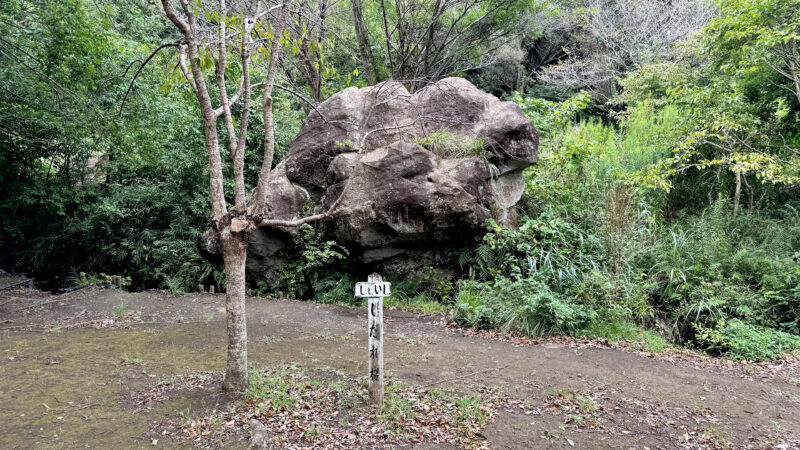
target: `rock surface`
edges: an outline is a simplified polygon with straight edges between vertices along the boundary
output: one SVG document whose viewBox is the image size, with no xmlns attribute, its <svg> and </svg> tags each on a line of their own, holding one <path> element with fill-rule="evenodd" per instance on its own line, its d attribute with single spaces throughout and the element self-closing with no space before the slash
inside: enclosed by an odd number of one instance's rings
<svg viewBox="0 0 800 450">
<path fill-rule="evenodd" d="M 309 204 L 319 211 L 327 209 L 339 199 L 340 214 L 319 225 L 325 239 L 332 239 L 347 247 L 356 262 L 399 275 L 408 275 L 425 263 L 447 267 L 464 243 L 484 232 L 486 218 L 493 217 L 502 221 L 514 216 L 513 209 L 524 191 L 525 181 L 521 171 L 537 161 L 538 132 L 516 104 L 499 100 L 460 78 L 447 78 L 411 95 L 400 82 L 388 82 L 365 88 L 350 87 L 334 95 L 311 112 L 285 158 L 270 174 L 267 208 L 261 214 L 268 218 L 289 219 L 301 216 Z M 269 281 L 282 262 L 276 255 L 290 243 L 292 230 L 262 229 L 251 238 L 247 267 L 251 277 Z"/>
</svg>

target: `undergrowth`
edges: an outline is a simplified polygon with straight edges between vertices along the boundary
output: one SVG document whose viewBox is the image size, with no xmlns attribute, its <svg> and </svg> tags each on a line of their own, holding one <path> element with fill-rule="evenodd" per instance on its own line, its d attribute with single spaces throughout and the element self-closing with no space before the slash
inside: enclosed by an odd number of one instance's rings
<svg viewBox="0 0 800 450">
<path fill-rule="evenodd" d="M 540 164 L 526 170 L 526 192 L 518 208 L 523 214 L 514 228 L 488 219 L 485 234 L 463 250 L 458 260 L 465 277 L 459 281 L 440 277 L 433 268 L 427 268 L 421 280 L 392 280 L 393 296 L 386 299 L 386 305 L 428 313 L 450 313 L 456 325 L 477 329 L 495 329 L 533 336 L 560 334 L 601 338 L 657 353 L 672 345 L 683 345 L 735 359 L 762 360 L 778 358 L 783 353 L 796 350 L 800 324 L 800 212 L 789 203 L 764 212 L 752 211 L 733 217 L 733 204 L 722 195 L 665 218 L 667 204 L 663 192 L 648 190 L 632 181 L 630 175 L 655 161 L 666 151 L 663 141 L 671 135 L 656 131 L 665 127 L 672 129 L 679 118 L 671 107 L 656 111 L 643 105 L 620 130 L 592 120 L 571 124 L 570 120 L 588 100 L 583 94 L 560 105 L 519 102 L 544 128 Z M 327 303 L 363 306 L 364 300 L 353 297 L 354 284 L 364 278 L 349 273 L 347 251 L 332 241 L 324 242 L 311 226 L 298 233 L 294 258 L 271 288 L 292 295 Z M 438 152 L 450 152 L 453 136 L 442 130 L 419 143 Z M 535 116 L 558 113 L 558 118 Z"/>
<path fill-rule="evenodd" d="M 481 431 L 490 420 L 497 402 L 503 401 L 497 394 L 490 398 L 478 393 L 472 393 L 462 396 L 441 390 L 416 388 L 390 379 L 386 380 L 383 406 L 375 407 L 369 405 L 365 379 L 327 368 L 307 370 L 296 364 L 249 370 L 249 387 L 242 399 L 226 409 L 192 415 L 190 411 L 179 413 L 179 434 L 185 439 L 222 446 L 236 438 L 235 430 L 247 426 L 251 427 L 254 420 L 271 432 L 267 435 L 271 440 L 262 445 L 326 447 L 332 445 L 359 448 L 446 442 L 452 442 L 464 447 L 478 447 L 484 440 Z"/>
</svg>

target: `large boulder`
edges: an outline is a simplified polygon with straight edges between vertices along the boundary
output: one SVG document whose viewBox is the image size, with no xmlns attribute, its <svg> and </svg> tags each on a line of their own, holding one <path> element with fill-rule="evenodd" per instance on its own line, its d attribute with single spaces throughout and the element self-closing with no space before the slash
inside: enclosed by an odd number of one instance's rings
<svg viewBox="0 0 800 450">
<path fill-rule="evenodd" d="M 338 201 L 340 214 L 320 224 L 324 239 L 332 239 L 347 247 L 357 263 L 405 276 L 424 265 L 445 266 L 453 264 L 453 257 L 464 243 L 484 232 L 486 219 L 509 220 L 526 186 L 522 170 L 537 161 L 538 132 L 514 102 L 503 102 L 460 78 L 446 78 L 411 95 L 399 82 L 387 82 L 365 88 L 350 87 L 336 94 L 311 111 L 285 158 L 270 174 L 266 211 L 256 211 L 265 217 L 283 219 L 299 217 L 311 206 L 322 212 Z M 247 268 L 253 278 L 269 281 L 282 263 L 277 253 L 290 242 L 292 231 L 261 228 L 251 238 Z"/>
</svg>

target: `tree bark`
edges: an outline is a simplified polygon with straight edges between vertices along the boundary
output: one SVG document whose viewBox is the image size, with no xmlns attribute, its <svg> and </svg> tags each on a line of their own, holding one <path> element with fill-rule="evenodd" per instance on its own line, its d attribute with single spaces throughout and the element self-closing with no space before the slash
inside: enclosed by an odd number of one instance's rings
<svg viewBox="0 0 800 450">
<path fill-rule="evenodd" d="M 322 96 L 321 87 L 322 77 L 320 72 L 321 64 L 318 51 L 311 51 L 306 40 L 300 45 L 300 52 L 302 55 L 301 69 L 308 84 L 312 99 L 318 104 L 322 102 Z"/>
<path fill-rule="evenodd" d="M 741 192 L 742 176 L 741 172 L 736 171 L 736 180 L 734 198 L 734 202 L 733 219 L 737 219 L 740 202 Z"/>
<path fill-rule="evenodd" d="M 748 213 L 751 214 L 754 212 L 754 187 L 750 185 L 750 184 L 747 180 L 746 174 L 743 178 L 744 183 L 748 191 Z"/>
<path fill-rule="evenodd" d="M 228 342 L 227 347 L 227 362 L 224 383 L 225 389 L 237 392 L 244 392 L 248 386 L 247 359 L 247 340 L 245 294 L 245 266 L 247 254 L 247 232 L 237 233 L 232 233 L 229 226 L 219 231 L 219 239 L 223 256 L 227 284 L 226 297 L 226 318 Z"/>
<path fill-rule="evenodd" d="M 395 69 L 393 66 L 392 70 L 394 78 L 398 80 L 403 80 L 406 76 L 406 67 L 408 56 L 406 53 L 407 49 L 407 43 L 406 38 L 408 30 L 401 1 L 395 1 L 395 8 L 397 16 L 397 22 L 396 26 L 397 30 L 397 56 L 395 59 L 397 63 L 397 73 L 395 73 Z"/>
<path fill-rule="evenodd" d="M 374 57 L 368 40 L 367 31 L 364 22 L 361 0 L 351 0 L 352 11 L 354 20 L 354 26 L 357 37 L 359 49 L 364 67 L 365 75 L 367 81 L 370 86 L 377 82 L 377 78 L 374 72 Z"/>
</svg>

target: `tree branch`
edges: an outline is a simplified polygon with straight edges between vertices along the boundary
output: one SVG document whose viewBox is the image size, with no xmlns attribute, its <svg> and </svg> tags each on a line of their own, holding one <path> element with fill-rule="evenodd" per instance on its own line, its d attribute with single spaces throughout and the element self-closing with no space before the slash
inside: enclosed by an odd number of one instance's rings
<svg viewBox="0 0 800 450">
<path fill-rule="evenodd" d="M 281 53 L 281 39 L 287 25 L 288 11 L 291 5 L 291 1 L 287 1 L 283 5 L 278 25 L 274 28 L 274 32 L 267 75 L 265 82 L 265 90 L 263 94 L 262 111 L 264 126 L 264 155 L 253 200 L 253 207 L 255 211 L 262 211 L 265 204 L 268 179 L 274 156 L 274 146 L 275 142 L 273 114 L 273 102 L 272 93 L 275 82 L 276 67 Z"/>
<path fill-rule="evenodd" d="M 162 0 L 161 2 L 164 9 L 165 13 L 170 20 L 177 26 L 184 35 L 191 35 L 191 29 L 188 23 L 180 17 L 178 15 L 172 4 L 171 0 Z"/>
<path fill-rule="evenodd" d="M 125 93 L 121 103 L 119 113 L 118 111 L 117 117 L 120 117 L 122 115 L 123 109 L 129 94 L 133 87 L 134 83 L 145 66 L 154 58 L 159 51 L 165 48 L 170 47 L 176 47 L 179 45 L 175 43 L 166 43 L 168 44 L 163 44 L 153 51 L 142 63 L 134 74 Z M 134 61 L 127 67 L 123 76 L 127 73 Z"/>
<path fill-rule="evenodd" d="M 338 208 L 344 197 L 350 184 L 347 184 L 337 199 L 326 212 L 309 216 L 303 218 L 287 220 L 275 219 L 264 219 L 256 223 L 256 227 L 284 227 L 291 228 L 298 227 L 304 224 L 336 216 L 342 212 Z"/>
</svg>

